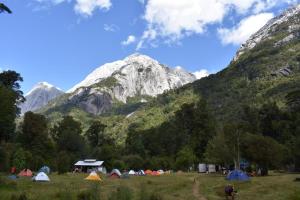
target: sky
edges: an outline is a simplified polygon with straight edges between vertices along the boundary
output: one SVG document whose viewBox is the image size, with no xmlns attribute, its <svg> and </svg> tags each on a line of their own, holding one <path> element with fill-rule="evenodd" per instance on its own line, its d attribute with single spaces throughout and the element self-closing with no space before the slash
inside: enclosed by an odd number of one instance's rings
<svg viewBox="0 0 300 200">
<path fill-rule="evenodd" d="M 297 4 L 300 0 L 0 0 L 12 10 L 13 14 L 0 13 L 0 36 L 1 40 L 0 57 L 0 70 L 14 70 L 20 73 L 24 80 L 22 84 L 22 90 L 26 93 L 38 82 L 46 81 L 66 91 L 83 79 L 96 68 L 106 63 L 122 59 L 136 52 L 147 55 L 166 65 L 173 67 L 180 66 L 200 77 L 217 72 L 225 68 L 233 58 L 240 45 L 272 18 L 290 6 Z"/>
</svg>

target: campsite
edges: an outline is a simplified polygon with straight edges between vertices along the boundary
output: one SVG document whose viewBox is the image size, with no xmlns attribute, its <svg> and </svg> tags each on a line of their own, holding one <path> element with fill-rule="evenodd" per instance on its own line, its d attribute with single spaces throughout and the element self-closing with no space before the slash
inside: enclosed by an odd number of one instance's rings
<svg viewBox="0 0 300 200">
<path fill-rule="evenodd" d="M 300 200 L 300 0 L 0 0 L 1 45 L 0 50 L 0 200 Z"/>
<path fill-rule="evenodd" d="M 16 181 L 5 180 L 5 176 L 1 173 L 0 180 L 1 183 L 0 188 L 1 199 L 11 199 L 12 195 L 26 194 L 27 199 L 32 200 L 38 199 L 49 200 L 77 200 L 80 194 L 91 192 L 95 193 L 100 192 L 101 200 L 118 199 L 111 198 L 112 194 L 116 192 L 121 188 L 121 192 L 124 197 L 118 200 L 180 200 L 184 199 L 189 200 L 224 200 L 224 195 L 223 193 L 224 185 L 228 184 L 223 175 L 213 174 L 183 173 L 179 174 L 176 173 L 159 176 L 134 176 L 127 179 L 112 179 L 106 176 L 99 174 L 102 181 L 96 182 L 85 180 L 88 174 L 79 174 L 69 173 L 62 175 L 55 174 L 49 174 L 50 182 L 34 182 L 29 178 L 20 178 Z M 238 200 L 254 200 L 252 199 L 267 200 L 273 199 L 280 200 L 298 200 L 300 195 L 299 182 L 294 182 L 296 175 L 290 174 L 272 173 L 267 177 L 257 177 L 253 178 L 248 182 L 232 182 L 235 186 L 238 192 Z"/>
</svg>

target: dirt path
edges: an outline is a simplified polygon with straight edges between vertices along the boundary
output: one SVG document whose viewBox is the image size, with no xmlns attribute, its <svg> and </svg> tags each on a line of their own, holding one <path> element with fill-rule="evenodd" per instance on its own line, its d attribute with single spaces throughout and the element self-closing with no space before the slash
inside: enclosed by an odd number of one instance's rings
<svg viewBox="0 0 300 200">
<path fill-rule="evenodd" d="M 194 180 L 193 190 L 193 194 L 196 199 L 197 200 L 208 200 L 203 196 L 202 196 L 199 190 L 199 181 L 195 178 L 194 178 L 193 182 Z"/>
</svg>

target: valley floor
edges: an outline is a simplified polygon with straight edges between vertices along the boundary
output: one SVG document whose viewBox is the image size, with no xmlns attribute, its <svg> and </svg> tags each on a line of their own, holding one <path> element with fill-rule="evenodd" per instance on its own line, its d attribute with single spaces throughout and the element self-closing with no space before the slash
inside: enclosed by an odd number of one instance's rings
<svg viewBox="0 0 300 200">
<path fill-rule="evenodd" d="M 25 192 L 28 200 L 41 200 L 69 199 L 67 200 L 77 199 L 78 194 L 96 187 L 97 186 L 101 196 L 101 200 L 109 199 L 114 191 L 121 187 L 131 194 L 133 200 L 220 200 L 225 199 L 223 194 L 224 186 L 229 183 L 220 175 L 211 175 L 191 173 L 177 174 L 165 175 L 157 177 L 132 177 L 129 179 L 110 179 L 102 176 L 103 182 L 93 183 L 84 180 L 87 174 L 68 174 L 62 175 L 52 174 L 49 176 L 52 182 L 46 183 L 33 182 L 28 178 L 21 178 L 16 181 L 9 181 L 4 175 L 0 175 L 0 200 L 10 200 L 13 195 L 18 195 Z M 295 182 L 294 179 L 300 176 L 300 174 L 276 174 L 274 173 L 267 177 L 258 177 L 252 178 L 250 182 L 240 183 L 235 182 L 233 183 L 238 192 L 238 200 L 300 200 L 300 182 Z"/>
</svg>

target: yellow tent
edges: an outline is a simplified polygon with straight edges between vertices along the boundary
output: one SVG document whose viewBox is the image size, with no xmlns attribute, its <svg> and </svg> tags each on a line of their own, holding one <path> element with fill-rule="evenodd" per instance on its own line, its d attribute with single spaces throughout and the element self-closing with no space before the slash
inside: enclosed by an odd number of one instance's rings
<svg viewBox="0 0 300 200">
<path fill-rule="evenodd" d="M 88 177 L 85 178 L 85 180 L 98 181 L 102 181 L 98 174 L 97 173 L 93 171 L 93 172 L 90 173 Z"/>
</svg>

